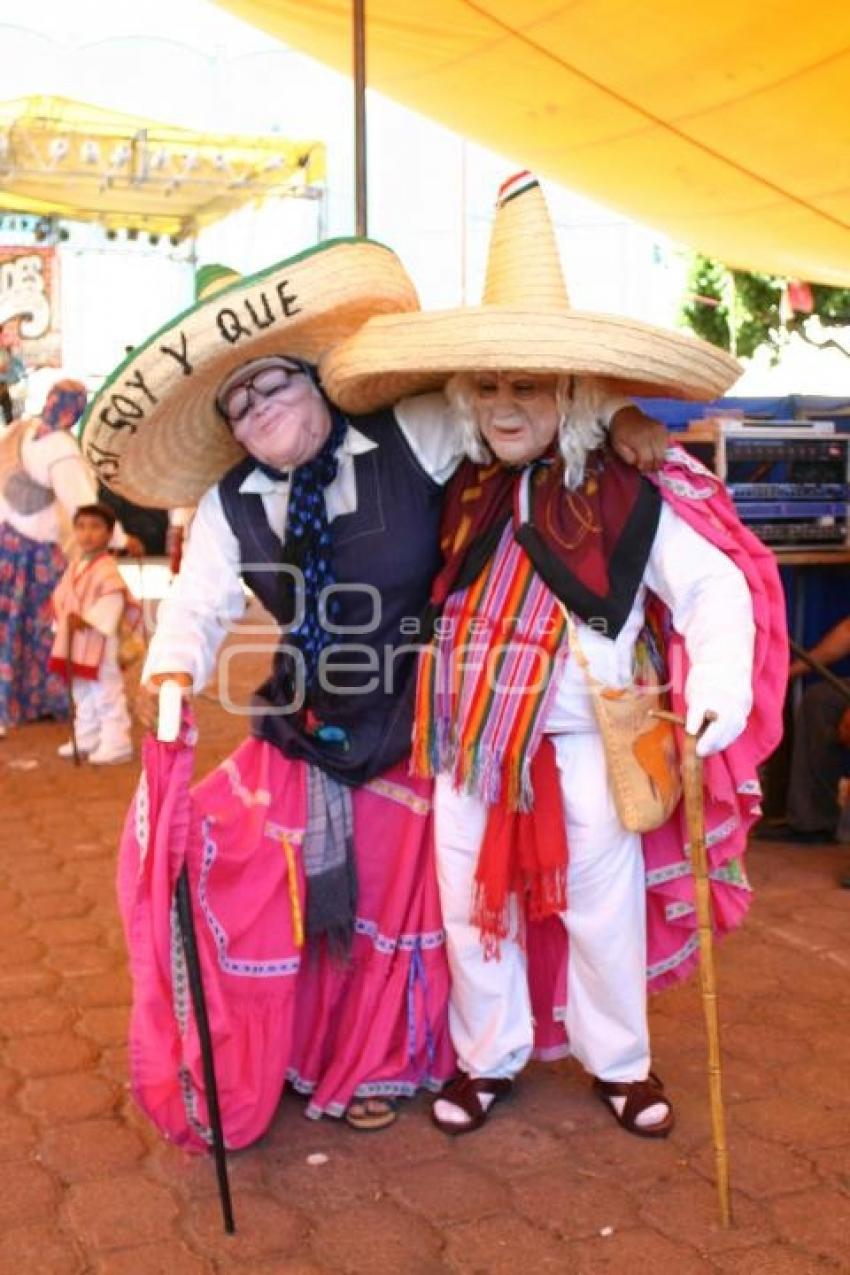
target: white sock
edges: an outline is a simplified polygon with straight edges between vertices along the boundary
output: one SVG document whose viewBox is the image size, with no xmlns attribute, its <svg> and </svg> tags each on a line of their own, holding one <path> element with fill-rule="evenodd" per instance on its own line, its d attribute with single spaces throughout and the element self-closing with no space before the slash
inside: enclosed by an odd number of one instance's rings
<svg viewBox="0 0 850 1275">
<path fill-rule="evenodd" d="M 667 1116 L 669 1109 L 665 1103 L 656 1103 L 640 1112 L 635 1120 L 635 1124 L 642 1128 L 648 1128 L 661 1123 Z M 608 1100 L 612 1105 L 619 1115 L 621 1116 L 626 1104 L 627 1098 L 623 1096 L 609 1096 Z"/>
<path fill-rule="evenodd" d="M 471 1118 L 463 1108 L 445 1099 L 436 1099 L 433 1109 L 437 1119 L 442 1122 L 458 1125 L 471 1124 Z M 495 1095 L 479 1092 L 477 1096 L 483 1110 L 487 1112 L 495 1099 Z"/>
</svg>

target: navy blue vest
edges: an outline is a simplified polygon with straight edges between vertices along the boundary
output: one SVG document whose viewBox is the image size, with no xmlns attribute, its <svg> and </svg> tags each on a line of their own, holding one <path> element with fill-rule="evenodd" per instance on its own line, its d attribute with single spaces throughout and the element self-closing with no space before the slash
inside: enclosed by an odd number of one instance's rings
<svg viewBox="0 0 850 1275">
<path fill-rule="evenodd" d="M 424 472 L 390 411 L 352 420 L 353 426 L 378 446 L 354 457 L 358 509 L 331 522 L 334 576 L 339 585 L 352 587 L 336 593 L 340 604 L 331 646 L 325 652 L 325 676 L 308 689 L 305 708 L 293 707 L 292 658 L 287 652 L 285 631 L 269 679 L 257 690 L 256 701 L 274 710 L 255 717 L 254 733 L 279 747 L 287 756 L 309 760 L 345 784 L 361 784 L 401 759 L 409 751 L 415 679 L 416 645 L 424 638 L 411 631 L 426 611 L 431 582 L 439 566 L 438 533 L 442 488 Z M 283 546 L 268 524 L 260 494 L 239 492 L 240 485 L 256 465 L 250 457 L 231 470 L 218 485 L 225 516 L 239 544 L 243 579 L 275 619 L 284 626 L 292 620 L 292 576 L 250 567 L 282 562 Z"/>
</svg>

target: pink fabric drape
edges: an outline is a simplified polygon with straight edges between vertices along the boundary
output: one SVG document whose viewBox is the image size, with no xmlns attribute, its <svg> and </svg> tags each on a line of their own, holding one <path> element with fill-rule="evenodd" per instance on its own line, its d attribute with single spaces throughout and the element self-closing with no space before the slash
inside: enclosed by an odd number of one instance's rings
<svg viewBox="0 0 850 1275">
<path fill-rule="evenodd" d="M 775 557 L 740 521 L 721 482 L 678 447 L 655 480 L 665 500 L 690 526 L 726 554 L 743 573 L 750 589 L 756 628 L 753 673 L 753 706 L 746 729 L 730 748 L 705 760 L 704 771 L 705 807 L 714 930 L 722 938 L 743 922 L 752 897 L 743 862 L 749 830 L 760 815 L 758 767 L 780 743 L 788 664 L 788 644 L 785 602 Z M 693 879 L 688 854 L 684 810 L 681 804 L 661 828 L 643 836 L 647 889 L 647 974 L 649 990 L 656 992 L 689 976 L 698 961 Z M 544 931 L 529 932 L 529 976 L 537 1026 L 536 1055 L 552 1058 L 569 1052 L 562 1028 L 566 982 L 567 939 L 562 925 L 549 923 Z M 684 715 L 684 689 L 689 665 L 682 638 L 674 632 L 670 637 L 667 654 L 671 683 L 672 710 Z"/>
<path fill-rule="evenodd" d="M 200 1051 L 172 909 L 174 884 L 183 862 L 187 863 L 211 1030 L 226 1145 L 240 1148 L 261 1137 L 270 1123 L 287 1079 L 311 1097 L 308 1114 L 342 1114 L 354 1094 L 411 1095 L 418 1087 L 440 1088 L 455 1066 L 447 1031 L 448 976 L 432 849 L 430 783 L 411 779 L 399 765 L 353 794 L 354 833 L 359 892 L 355 941 L 346 965 L 301 945 L 306 891 L 300 853 L 306 819 L 305 763 L 289 761 L 267 743 L 248 739 L 196 788 L 190 789 L 193 759 L 192 732 L 187 721 L 176 745 L 145 739 L 142 780 L 125 824 L 119 866 L 119 899 L 129 950 L 134 993 L 130 1032 L 131 1085 L 136 1101 L 167 1138 L 196 1151 L 209 1142 Z"/>
</svg>

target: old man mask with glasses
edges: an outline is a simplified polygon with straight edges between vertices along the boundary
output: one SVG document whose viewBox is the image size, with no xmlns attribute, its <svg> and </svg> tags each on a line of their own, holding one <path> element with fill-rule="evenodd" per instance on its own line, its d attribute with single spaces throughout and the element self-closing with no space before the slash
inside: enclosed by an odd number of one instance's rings
<svg viewBox="0 0 850 1275">
<path fill-rule="evenodd" d="M 216 396 L 217 409 L 230 427 L 237 441 L 262 464 L 279 471 L 305 464 L 317 456 L 328 439 L 333 425 L 330 410 L 316 383 L 315 372 L 310 364 L 291 358 L 272 356 L 250 361 L 242 365 L 225 380 Z"/>
</svg>

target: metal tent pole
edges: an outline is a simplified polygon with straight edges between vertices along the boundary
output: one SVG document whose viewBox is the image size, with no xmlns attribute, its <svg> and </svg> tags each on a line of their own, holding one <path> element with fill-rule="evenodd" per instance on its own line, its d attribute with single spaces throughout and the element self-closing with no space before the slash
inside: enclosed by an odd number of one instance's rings
<svg viewBox="0 0 850 1275">
<path fill-rule="evenodd" d="M 366 133 L 366 55 L 365 0 L 353 0 L 353 65 L 355 104 L 355 193 L 356 235 L 367 236 L 367 156 Z"/>
</svg>

